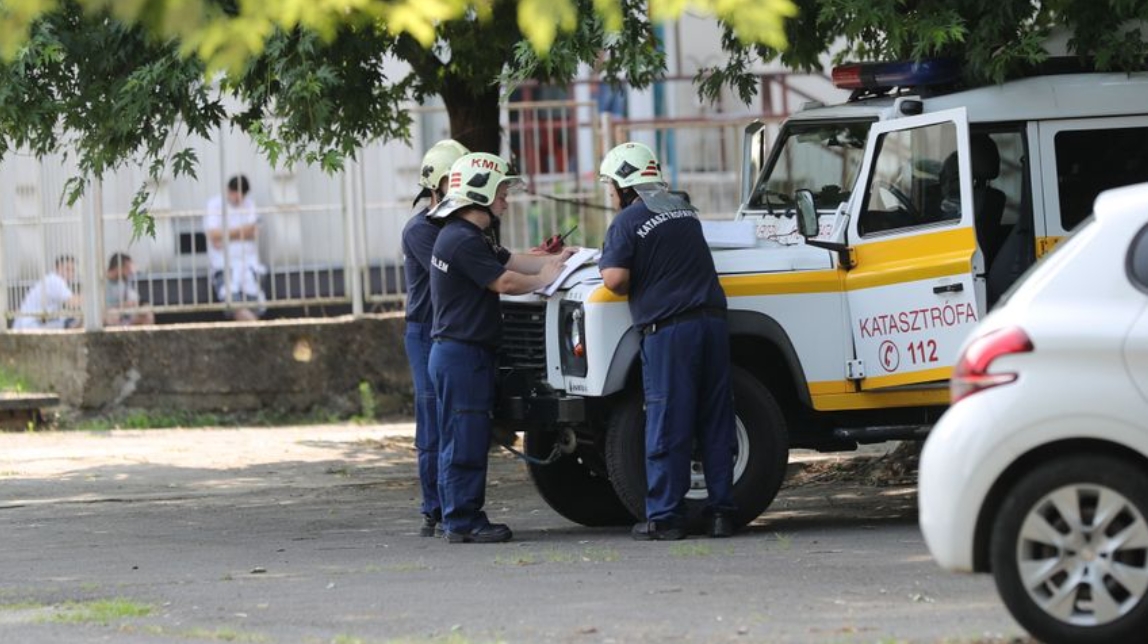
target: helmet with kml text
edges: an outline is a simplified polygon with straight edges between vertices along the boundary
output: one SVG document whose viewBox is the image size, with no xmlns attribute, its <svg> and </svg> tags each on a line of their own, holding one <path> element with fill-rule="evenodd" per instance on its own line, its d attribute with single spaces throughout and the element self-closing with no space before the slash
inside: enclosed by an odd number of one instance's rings
<svg viewBox="0 0 1148 644">
<path fill-rule="evenodd" d="M 642 184 L 655 183 L 663 183 L 660 165 L 652 150 L 645 145 L 637 142 L 627 142 L 613 148 L 604 156 L 599 172 L 601 181 L 614 181 L 620 189 Z"/>
<path fill-rule="evenodd" d="M 472 205 L 488 207 L 494 203 L 499 187 L 505 183 L 512 187 L 521 184 L 521 177 L 509 175 L 509 163 L 497 155 L 485 153 L 470 153 L 458 159 L 452 166 L 448 175 L 448 188 L 444 201 L 426 214 L 431 218 L 442 218 L 462 207 Z"/>
</svg>

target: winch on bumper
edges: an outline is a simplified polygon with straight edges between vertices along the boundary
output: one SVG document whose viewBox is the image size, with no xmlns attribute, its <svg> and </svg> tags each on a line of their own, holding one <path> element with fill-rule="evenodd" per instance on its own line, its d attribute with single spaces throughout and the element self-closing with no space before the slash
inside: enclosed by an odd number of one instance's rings
<svg viewBox="0 0 1148 644">
<path fill-rule="evenodd" d="M 587 420 L 587 400 L 579 396 L 568 396 L 557 393 L 546 384 L 536 379 L 537 374 L 520 371 L 512 367 L 500 369 L 499 388 L 499 396 L 495 409 L 495 419 L 500 420 L 528 424 L 532 426 L 542 426 L 569 423 L 581 423 Z"/>
<path fill-rule="evenodd" d="M 504 332 L 500 360 L 497 403 L 495 409 L 495 420 L 528 425 L 533 428 L 572 423 L 584 423 L 587 419 L 587 399 L 580 396 L 568 396 L 553 389 L 546 381 L 546 302 L 503 302 L 502 308 Z"/>
</svg>

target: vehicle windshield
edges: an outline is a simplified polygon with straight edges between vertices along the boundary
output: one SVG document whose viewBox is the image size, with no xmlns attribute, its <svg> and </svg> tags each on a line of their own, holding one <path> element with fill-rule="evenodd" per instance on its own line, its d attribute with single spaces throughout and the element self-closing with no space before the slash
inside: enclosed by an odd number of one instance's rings
<svg viewBox="0 0 1148 644">
<path fill-rule="evenodd" d="M 783 129 L 776 144 L 777 151 L 759 178 L 749 201 L 749 209 L 761 209 L 773 214 L 775 209 L 785 211 L 792 208 L 793 195 L 799 188 L 813 191 L 815 207 L 819 210 L 834 210 L 842 202 L 847 200 L 859 173 L 868 134 L 874 120 L 829 122 L 790 123 Z"/>
</svg>

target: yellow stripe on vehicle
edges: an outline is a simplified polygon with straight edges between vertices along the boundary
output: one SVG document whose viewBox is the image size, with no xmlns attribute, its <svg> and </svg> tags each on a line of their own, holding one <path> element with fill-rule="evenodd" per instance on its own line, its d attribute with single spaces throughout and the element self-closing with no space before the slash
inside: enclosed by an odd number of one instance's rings
<svg viewBox="0 0 1148 644">
<path fill-rule="evenodd" d="M 862 382 L 863 387 L 872 389 L 884 387 L 893 387 L 907 384 L 924 383 L 935 381 L 947 381 L 951 377 L 952 366 L 921 370 L 887 375 L 866 377 Z"/>
<path fill-rule="evenodd" d="M 772 273 L 741 275 L 730 275 L 721 277 L 720 281 L 727 297 L 738 297 L 783 294 L 801 294 L 839 292 L 843 290 L 843 274 L 836 270 L 812 270 L 780 273 Z"/>
<path fill-rule="evenodd" d="M 804 294 L 838 292 L 842 291 L 843 274 L 836 270 L 811 270 L 780 273 L 765 273 L 721 276 L 719 280 L 727 297 L 740 297 L 791 294 Z M 586 301 L 595 303 L 627 301 L 628 297 L 615 294 L 604 287 L 599 287 L 592 292 Z"/>
<path fill-rule="evenodd" d="M 1050 236 L 1048 237 L 1037 237 L 1035 241 L 1036 247 L 1036 258 L 1039 258 L 1053 250 L 1064 238 L 1063 236 Z"/>
<path fill-rule="evenodd" d="M 859 245 L 855 247 L 857 265 L 848 274 L 845 282 L 847 290 L 857 290 L 970 273 L 972 256 L 975 248 L 975 234 L 972 228 L 959 228 L 951 230 Z"/>
<path fill-rule="evenodd" d="M 889 391 L 875 390 L 841 394 L 821 394 L 812 396 L 813 407 L 818 411 L 837 411 L 922 406 L 944 406 L 949 404 L 950 396 L 948 387 L 939 387 L 935 388 Z"/>
<path fill-rule="evenodd" d="M 603 286 L 599 286 L 586 298 L 585 302 L 599 303 L 622 302 L 628 301 L 628 297 L 624 295 L 618 295 Z"/>
<path fill-rule="evenodd" d="M 849 393 L 854 392 L 858 389 L 851 381 L 845 380 L 839 381 L 830 381 L 812 382 L 808 383 L 808 388 L 810 395 L 815 397 L 822 395 Z"/>
</svg>

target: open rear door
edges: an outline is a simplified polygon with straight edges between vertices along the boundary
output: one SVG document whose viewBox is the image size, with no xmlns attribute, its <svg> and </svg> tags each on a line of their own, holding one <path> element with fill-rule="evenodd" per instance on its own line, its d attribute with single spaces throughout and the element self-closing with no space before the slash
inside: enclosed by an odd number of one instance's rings
<svg viewBox="0 0 1148 644">
<path fill-rule="evenodd" d="M 863 197 L 852 203 L 849 237 L 856 262 L 845 278 L 856 360 L 848 365 L 849 376 L 865 390 L 931 383 L 941 387 L 949 378 L 961 344 L 980 316 L 977 292 L 983 289 L 982 273 L 973 222 L 967 118 L 963 108 L 878 123 L 870 130 L 869 154 L 862 172 Z"/>
</svg>

